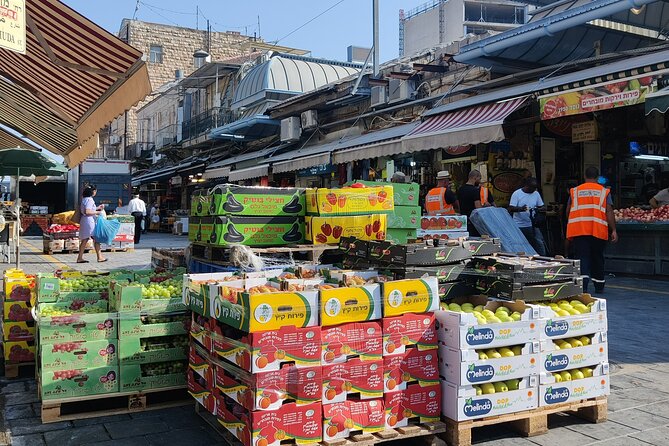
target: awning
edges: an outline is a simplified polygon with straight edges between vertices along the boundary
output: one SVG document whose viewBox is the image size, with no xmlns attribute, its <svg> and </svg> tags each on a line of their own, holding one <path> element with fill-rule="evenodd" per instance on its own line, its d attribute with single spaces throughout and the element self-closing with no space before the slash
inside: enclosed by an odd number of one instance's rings
<svg viewBox="0 0 669 446">
<path fill-rule="evenodd" d="M 212 169 L 207 169 L 204 174 L 203 177 L 208 180 L 212 179 L 223 178 L 228 177 L 231 171 L 231 167 L 227 166 L 228 167 L 223 167 Z"/>
<path fill-rule="evenodd" d="M 266 176 L 269 174 L 269 164 L 260 165 L 244 169 L 236 170 L 229 173 L 228 180 L 231 181 L 238 181 Z"/>
<path fill-rule="evenodd" d="M 338 164 L 351 162 L 364 159 L 370 159 L 385 156 L 389 156 L 405 152 L 402 148 L 401 138 L 415 129 L 420 124 L 420 120 L 412 123 L 398 126 L 362 135 L 357 140 L 357 145 L 351 148 L 339 150 L 335 151 L 332 156 L 334 164 Z"/>
<path fill-rule="evenodd" d="M 664 114 L 669 110 L 669 86 L 656 92 L 652 93 L 646 95 L 645 104 L 645 114 L 648 115 L 653 111 L 657 111 Z"/>
<path fill-rule="evenodd" d="M 217 128 L 211 131 L 210 138 L 221 140 L 232 140 L 239 141 L 259 139 L 271 136 L 278 134 L 281 125 L 279 120 L 272 119 L 268 116 L 262 115 L 255 115 L 255 116 L 244 118 Z"/>
<path fill-rule="evenodd" d="M 132 179 L 131 185 L 135 187 L 146 183 L 158 181 L 169 177 L 176 173 L 178 166 L 173 166 L 165 168 L 159 170 L 145 173 Z"/>
<path fill-rule="evenodd" d="M 305 169 L 322 164 L 329 164 L 331 151 L 297 158 L 287 161 L 275 163 L 272 164 L 272 169 L 273 173 L 282 173 Z"/>
<path fill-rule="evenodd" d="M 502 126 L 507 117 L 526 103 L 530 96 L 523 96 L 512 99 L 464 109 L 430 117 L 421 124 L 414 130 L 402 139 L 403 148 L 405 152 L 411 152 L 484 143 L 503 140 L 505 137 Z"/>
<path fill-rule="evenodd" d="M 130 46 L 57 0 L 26 0 L 26 53 L 22 54 L 5 49 L 0 49 L 0 74 L 4 79 L 0 81 L 3 86 L 2 97 L 11 92 L 10 102 L 14 100 L 17 91 L 22 92 L 26 99 L 10 115 L 0 110 L 1 122 L 53 152 L 64 156 L 70 168 L 81 162 L 98 147 L 97 133 L 105 125 L 143 99 L 151 90 L 147 68 L 142 59 L 142 52 Z"/>
</svg>

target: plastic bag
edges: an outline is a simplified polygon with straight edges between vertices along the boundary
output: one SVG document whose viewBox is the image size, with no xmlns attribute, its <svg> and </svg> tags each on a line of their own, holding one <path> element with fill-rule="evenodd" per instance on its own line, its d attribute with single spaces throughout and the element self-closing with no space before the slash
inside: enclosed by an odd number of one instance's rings
<svg viewBox="0 0 669 446">
<path fill-rule="evenodd" d="M 112 244 L 114 239 L 118 233 L 120 228 L 121 223 L 117 220 L 107 220 L 105 214 L 101 214 L 98 218 L 92 235 L 96 242 L 109 245 Z"/>
</svg>

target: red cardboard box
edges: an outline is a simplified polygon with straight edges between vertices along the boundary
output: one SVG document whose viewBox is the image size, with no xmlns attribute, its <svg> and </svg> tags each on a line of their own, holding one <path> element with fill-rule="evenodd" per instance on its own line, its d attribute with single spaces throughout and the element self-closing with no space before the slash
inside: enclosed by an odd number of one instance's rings
<svg viewBox="0 0 669 446">
<path fill-rule="evenodd" d="M 216 406 L 217 402 L 216 391 L 209 390 L 209 385 L 204 377 L 198 374 L 192 369 L 187 370 L 187 385 L 189 394 L 211 414 L 216 416 Z"/>
<path fill-rule="evenodd" d="M 205 384 L 205 390 L 212 392 L 215 388 L 214 367 L 210 359 L 207 355 L 203 355 L 199 349 L 195 345 L 191 343 L 189 354 L 189 370 L 192 371 L 202 379 L 199 381 Z"/>
<path fill-rule="evenodd" d="M 373 321 L 371 322 L 355 322 L 332 326 L 322 328 L 322 351 L 321 362 L 323 365 L 328 364 L 345 362 L 350 357 L 357 356 L 364 360 L 375 360 L 380 358 L 382 354 L 382 327 L 379 321 Z"/>
<path fill-rule="evenodd" d="M 406 426 L 408 425 L 409 420 L 415 420 L 421 423 L 439 421 L 441 413 L 441 389 L 439 384 L 424 387 L 419 385 L 410 385 L 404 390 L 388 393 L 384 395 L 385 418 L 385 427 L 389 429 Z"/>
<path fill-rule="evenodd" d="M 324 405 L 348 400 L 351 395 L 359 394 L 361 399 L 378 398 L 382 397 L 383 393 L 383 362 L 381 359 L 374 361 L 362 361 L 361 359 L 355 358 L 343 363 L 323 366 L 323 375 L 322 400 Z"/>
<path fill-rule="evenodd" d="M 408 383 L 416 382 L 423 386 L 439 384 L 439 369 L 437 351 L 435 350 L 421 351 L 417 349 L 407 349 L 405 353 L 397 355 L 389 356 L 384 357 L 384 392 L 393 392 L 406 389 Z"/>
<path fill-rule="evenodd" d="M 358 401 L 352 400 L 331 404 L 323 405 L 323 434 L 324 440 L 330 440 L 350 437 L 354 432 L 369 433 L 381 431 L 385 429 L 384 420 L 384 407 L 382 399 L 374 399 Z"/>
<path fill-rule="evenodd" d="M 404 353 L 407 347 L 415 347 L 421 350 L 428 350 L 437 349 L 438 344 L 435 323 L 435 317 L 433 313 L 422 313 L 420 314 L 408 313 L 403 315 L 394 317 L 387 317 L 383 319 L 383 356 Z"/>
</svg>

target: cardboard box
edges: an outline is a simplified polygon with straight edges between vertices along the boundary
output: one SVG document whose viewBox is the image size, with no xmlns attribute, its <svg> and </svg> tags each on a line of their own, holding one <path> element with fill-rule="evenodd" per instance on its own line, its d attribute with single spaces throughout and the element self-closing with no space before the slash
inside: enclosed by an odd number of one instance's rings
<svg viewBox="0 0 669 446">
<path fill-rule="evenodd" d="M 532 284 L 524 284 L 490 276 L 482 276 L 474 275 L 468 277 L 467 281 L 475 288 L 478 293 L 508 299 L 519 300 L 523 300 L 527 302 L 535 301 L 539 301 L 556 298 L 569 300 L 573 297 L 582 293 L 583 287 L 582 278 L 573 278 L 567 282 Z"/>
<path fill-rule="evenodd" d="M 598 365 L 593 369 L 593 377 L 557 382 L 552 374 L 541 375 L 541 383 L 539 387 L 539 406 L 548 406 L 593 398 L 610 394 L 610 387 L 609 364 L 605 362 Z"/>
<path fill-rule="evenodd" d="M 451 240 L 466 239 L 469 237 L 469 233 L 467 231 L 455 230 L 429 230 L 417 229 L 417 237 L 426 240 L 443 240 L 441 241 Z"/>
<path fill-rule="evenodd" d="M 47 371 L 42 369 L 41 376 L 41 396 L 42 400 L 62 399 L 93 395 L 118 393 L 119 389 L 119 367 L 113 366 Z"/>
<path fill-rule="evenodd" d="M 3 280 L 4 284 L 4 302 L 30 302 L 35 288 L 35 277 L 22 276 L 20 277 L 5 276 Z"/>
<path fill-rule="evenodd" d="M 565 349 L 561 349 L 556 345 L 554 340 L 541 340 L 541 356 L 540 358 L 541 372 L 548 373 L 553 373 L 576 368 L 595 365 L 608 361 L 608 350 L 607 333 L 603 332 L 601 333 L 596 333 L 591 337 L 588 336 L 589 344 L 581 347 L 576 347 Z"/>
<path fill-rule="evenodd" d="M 415 313 L 407 313 L 400 316 L 383 318 L 383 356 L 403 353 L 409 348 L 416 348 L 420 350 L 432 350 L 437 349 L 438 344 L 437 340 L 436 323 L 435 318 L 433 313 L 414 314 Z"/>
<path fill-rule="evenodd" d="M 322 397 L 323 405 L 340 402 L 348 400 L 355 395 L 361 399 L 378 398 L 382 397 L 383 393 L 384 374 L 384 365 L 381 359 L 370 361 L 364 361 L 358 358 L 354 358 L 342 363 L 326 365 L 322 367 L 322 378 L 323 382 L 322 391 Z"/>
<path fill-rule="evenodd" d="M 64 240 L 51 240 L 45 238 L 43 241 L 43 251 L 46 253 L 60 252 L 60 251 L 64 250 L 65 242 Z"/>
<path fill-rule="evenodd" d="M 471 258 L 472 253 L 459 242 L 450 242 L 449 244 L 435 247 L 417 243 L 405 245 L 388 244 L 376 253 L 370 246 L 370 257 L 377 261 L 380 261 L 395 265 L 406 266 L 419 266 L 442 265 L 450 263 L 460 263 Z"/>
<path fill-rule="evenodd" d="M 186 378 L 187 360 L 158 363 L 140 364 L 120 364 L 120 386 L 119 388 L 121 392 L 128 392 L 186 385 Z"/>
<path fill-rule="evenodd" d="M 79 239 L 66 239 L 64 242 L 64 250 L 69 251 L 78 251 L 80 246 L 80 242 Z"/>
<path fill-rule="evenodd" d="M 583 294 L 570 298 L 569 300 L 578 300 L 587 306 L 591 302 L 590 312 L 579 315 L 556 317 L 554 312 L 548 307 L 538 306 L 544 319 L 541 322 L 540 331 L 542 340 L 574 337 L 607 331 L 608 327 L 606 305 L 606 300 L 599 298 L 594 298 L 587 294 Z M 551 301 L 556 301 L 559 299 L 554 299 Z"/>
<path fill-rule="evenodd" d="M 459 349 L 484 349 L 525 344 L 539 339 L 539 332 L 541 321 L 541 312 L 536 306 L 530 306 L 518 301 L 514 302 L 490 301 L 484 296 L 475 296 L 467 298 L 459 298 L 452 300 L 459 304 L 470 302 L 475 305 L 482 305 L 494 313 L 498 307 L 505 306 L 511 310 L 521 313 L 521 321 L 512 322 L 485 324 L 479 324 L 475 316 L 470 313 L 460 313 L 447 310 L 442 310 L 435 312 L 437 323 L 437 333 L 440 344 Z"/>
<path fill-rule="evenodd" d="M 46 344 L 40 344 L 40 367 L 45 370 L 63 370 L 69 368 L 88 368 L 114 366 L 118 364 L 118 342 L 114 339 L 103 339 L 103 340 Z"/>
<path fill-rule="evenodd" d="M 126 312 L 139 311 L 153 313 L 169 313 L 186 311 L 187 307 L 183 303 L 181 291 L 172 297 L 156 299 L 146 298 L 142 297 L 142 287 L 137 284 L 124 285 L 124 284 L 117 282 L 110 283 L 109 306 L 112 311 Z"/>
<path fill-rule="evenodd" d="M 415 242 L 417 238 L 417 233 L 416 229 L 408 229 L 388 229 L 386 236 L 386 241 L 398 244 L 405 244 Z"/>
<path fill-rule="evenodd" d="M 189 368 L 187 372 L 187 386 L 189 394 L 212 415 L 216 415 L 216 409 L 218 400 L 216 391 L 209 390 L 207 382 L 193 370 Z"/>
<path fill-rule="evenodd" d="M 460 386 L 441 379 L 442 401 L 442 415 L 450 419 L 457 421 L 471 420 L 534 409 L 538 407 L 538 400 L 539 388 L 537 375 L 520 380 L 519 389 L 501 393 L 476 395 L 476 389 L 472 386 Z"/>
<path fill-rule="evenodd" d="M 245 370 L 254 373 L 279 370 L 283 364 L 292 363 L 299 367 L 311 367 L 320 365 L 321 345 L 321 327 L 297 328 L 293 326 L 286 326 L 273 330 L 247 334 L 213 321 L 210 328 L 212 339 L 211 344 L 216 355 Z"/>
<path fill-rule="evenodd" d="M 441 216 L 422 216 L 419 225 L 420 229 L 429 231 L 434 230 L 444 230 L 467 231 L 467 217 L 463 215 L 445 215 Z"/>
<path fill-rule="evenodd" d="M 10 322 L 33 321 L 33 317 L 31 313 L 31 306 L 29 302 L 21 301 L 3 301 L 3 318 L 5 322 Z"/>
<path fill-rule="evenodd" d="M 211 316 L 211 308 L 212 296 L 218 292 L 215 285 L 219 284 L 223 284 L 232 288 L 243 289 L 244 283 L 243 279 L 231 272 L 194 274 L 184 275 L 182 295 L 182 301 L 184 305 L 194 312 L 208 317 Z"/>
<path fill-rule="evenodd" d="M 382 399 L 360 400 L 359 401 L 349 400 L 338 403 L 323 405 L 323 440 L 327 440 L 343 439 L 351 437 L 356 433 L 366 434 L 381 431 L 385 429 L 384 420 L 385 411 Z"/>
<path fill-rule="evenodd" d="M 388 215 L 388 229 L 418 229 L 420 226 L 422 210 L 420 206 L 401 206 L 395 205 L 394 213 Z"/>
<path fill-rule="evenodd" d="M 350 186 L 354 183 L 360 183 L 367 186 L 389 186 L 393 188 L 393 200 L 395 206 L 413 206 L 418 205 L 419 199 L 419 185 L 416 183 L 396 183 L 376 181 L 355 180 L 345 183 L 345 186 Z"/>
<path fill-rule="evenodd" d="M 439 283 L 439 296 L 442 301 L 446 300 L 450 300 L 456 298 L 467 297 L 473 295 L 478 294 L 473 286 L 469 286 L 465 281 L 458 281 L 456 282 Z"/>
<path fill-rule="evenodd" d="M 384 396 L 385 424 L 386 429 L 409 426 L 409 421 L 421 423 L 440 421 L 442 392 L 438 383 L 424 387 L 419 385 L 410 385 L 405 390 L 387 393 Z"/>
<path fill-rule="evenodd" d="M 361 188 L 347 187 L 336 189 L 330 189 L 322 188 L 306 190 L 306 195 L 307 213 L 313 215 L 363 215 L 372 213 L 381 214 L 394 212 L 394 195 L 392 186 L 371 186 Z"/>
<path fill-rule="evenodd" d="M 305 195 L 304 190 L 293 188 L 249 187 L 226 184 L 214 187 L 209 191 L 210 197 L 210 215 L 233 215 L 256 216 L 304 216 L 306 212 Z"/>
<path fill-rule="evenodd" d="M 358 239 L 354 237 L 341 237 L 339 244 L 339 250 L 343 252 L 346 256 L 351 257 L 357 257 L 367 259 L 369 254 L 369 242 L 367 241 Z"/>
<path fill-rule="evenodd" d="M 320 323 L 322 327 L 336 325 L 351 322 L 361 322 L 380 319 L 382 316 L 381 286 L 378 284 L 370 284 L 356 287 L 345 287 L 329 289 L 320 291 L 320 300 L 321 304 L 320 313 Z"/>
<path fill-rule="evenodd" d="M 580 260 L 575 260 L 520 256 L 509 254 L 501 253 L 493 256 L 486 256 L 473 258 L 469 266 L 475 270 L 477 275 L 487 275 L 522 283 L 538 283 L 568 281 L 580 275 Z"/>
<path fill-rule="evenodd" d="M 436 277 L 430 277 L 423 279 L 411 279 L 405 280 L 389 281 L 383 284 L 383 309 L 384 317 L 397 316 L 407 313 L 422 313 L 435 311 L 439 309 L 438 283 Z"/>
<path fill-rule="evenodd" d="M 364 360 L 375 360 L 381 358 L 382 352 L 382 328 L 380 322 L 376 321 L 369 322 L 352 322 L 334 326 L 322 327 L 322 350 L 321 363 L 324 365 L 335 363 L 342 363 L 353 357 L 358 357 Z"/>
<path fill-rule="evenodd" d="M 190 317 L 186 314 L 182 315 L 141 315 L 138 313 L 119 313 L 118 339 L 122 340 L 128 337 L 152 337 L 167 336 L 187 334 L 189 330 Z"/>
<path fill-rule="evenodd" d="M 129 337 L 123 338 L 118 342 L 119 356 L 119 362 L 122 364 L 138 364 L 179 360 L 185 360 L 187 357 L 187 352 L 189 340 L 188 335 L 177 335 L 157 338 L 149 337 Z"/>
<path fill-rule="evenodd" d="M 39 339 L 41 344 L 100 340 L 117 338 L 119 317 L 117 313 L 107 312 L 107 301 L 100 301 L 95 303 L 85 302 L 72 302 L 46 303 L 40 304 L 38 308 L 39 320 Z M 50 314 L 58 314 L 53 316 Z"/>
<path fill-rule="evenodd" d="M 212 198 L 209 194 L 207 190 L 199 189 L 201 190 L 195 190 L 191 195 L 191 208 L 190 215 L 200 217 L 209 215 L 210 204 Z"/>
<path fill-rule="evenodd" d="M 35 339 L 36 330 L 34 321 L 21 321 L 17 322 L 2 322 L 3 335 L 3 339 L 5 342 L 10 341 L 31 341 Z"/>
<path fill-rule="evenodd" d="M 367 214 L 369 215 L 347 216 L 307 216 L 305 224 L 306 239 L 312 243 L 317 244 L 335 244 L 339 243 L 342 237 L 351 237 L 362 240 L 384 240 L 387 229 L 387 216 L 383 214 Z"/>
<path fill-rule="evenodd" d="M 202 242 L 201 237 L 200 228 L 201 218 L 194 216 L 190 216 L 188 220 L 188 240 L 191 242 Z M 199 241 L 198 238 L 198 234 L 200 234 Z"/>
<path fill-rule="evenodd" d="M 216 217 L 209 216 L 207 217 L 200 217 L 199 228 L 198 226 L 194 241 L 195 243 L 206 244 L 211 243 L 211 238 L 215 227 Z M 189 232 L 190 234 L 190 227 Z"/>
<path fill-rule="evenodd" d="M 413 348 L 411 348 L 402 353 L 394 355 L 384 356 L 383 360 L 384 386 L 384 392 L 393 392 L 406 389 L 408 384 L 416 382 L 422 386 L 427 386 L 439 383 L 439 367 L 437 350 L 431 350 L 423 351 Z"/>
<path fill-rule="evenodd" d="M 439 349 L 439 374 L 448 382 L 463 386 L 488 382 L 505 381 L 509 379 L 520 379 L 532 375 L 538 375 L 540 371 L 539 341 L 523 344 L 520 356 L 480 359 L 477 350 L 463 350 L 441 345 Z M 478 350 L 485 352 L 487 350 Z"/>
<path fill-rule="evenodd" d="M 6 363 L 15 363 L 34 362 L 36 350 L 34 339 L 30 341 L 11 341 L 3 343 L 4 357 Z"/>
<path fill-rule="evenodd" d="M 249 411 L 227 397 L 223 396 L 219 399 L 217 406 L 217 418 L 220 424 L 226 429 L 245 446 L 256 446 L 260 444 L 271 446 L 278 446 L 283 440 L 293 440 L 297 444 L 311 444 L 320 442 L 322 438 L 323 421 L 321 404 L 317 402 L 305 405 L 298 405 L 294 403 L 285 404 L 273 411 Z"/>
<path fill-rule="evenodd" d="M 222 246 L 233 244 L 241 244 L 251 246 L 272 246 L 302 243 L 305 238 L 304 221 L 298 217 L 262 217 L 228 216 L 226 217 L 214 217 L 212 232 L 208 235 L 207 242 L 215 245 Z M 201 231 L 204 240 L 205 234 L 204 223 L 201 223 Z"/>
</svg>

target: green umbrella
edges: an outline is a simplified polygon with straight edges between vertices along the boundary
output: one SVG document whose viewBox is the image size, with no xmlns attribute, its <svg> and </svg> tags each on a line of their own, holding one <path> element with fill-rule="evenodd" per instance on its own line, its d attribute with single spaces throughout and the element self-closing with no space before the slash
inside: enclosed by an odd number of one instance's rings
<svg viewBox="0 0 669 446">
<path fill-rule="evenodd" d="M 18 147 L 14 148 L 0 149 L 0 176 L 16 176 L 16 202 L 19 203 L 19 178 L 21 175 L 26 176 L 60 176 L 67 173 L 68 169 L 65 165 L 59 164 L 42 154 L 40 150 L 27 149 Z M 20 267 L 19 229 L 20 227 L 20 206 L 16 205 L 16 217 L 17 219 L 15 232 L 16 254 L 16 268 Z"/>
</svg>

